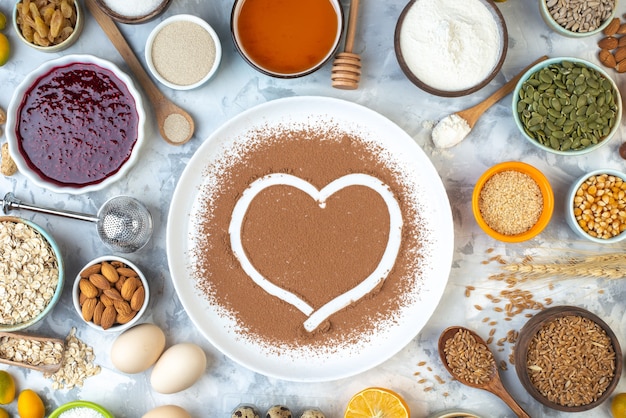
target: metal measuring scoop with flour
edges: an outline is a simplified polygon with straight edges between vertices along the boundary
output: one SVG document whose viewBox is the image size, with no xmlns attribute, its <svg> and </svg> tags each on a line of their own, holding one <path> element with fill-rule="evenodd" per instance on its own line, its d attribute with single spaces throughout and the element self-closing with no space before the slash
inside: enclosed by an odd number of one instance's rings
<svg viewBox="0 0 626 418">
<path fill-rule="evenodd" d="M 477 121 L 488 108 L 513 91 L 515 87 L 523 75 L 531 68 L 538 63 L 547 59 L 547 56 L 543 56 L 524 69 L 483 101 L 472 107 L 447 116 L 438 122 L 433 129 L 432 134 L 432 138 L 434 145 L 438 148 L 449 148 L 454 146 L 461 142 L 471 131 Z"/>
<path fill-rule="evenodd" d="M 20 209 L 72 218 L 96 223 L 98 234 L 103 243 L 115 252 L 128 253 L 137 251 L 145 246 L 151 238 L 153 227 L 152 216 L 146 207 L 138 200 L 129 196 L 116 196 L 106 201 L 100 208 L 97 215 L 93 215 L 70 211 L 64 211 L 27 204 L 16 198 L 13 193 L 7 193 L 2 200 L 2 209 L 5 214 L 14 209 Z"/>
</svg>

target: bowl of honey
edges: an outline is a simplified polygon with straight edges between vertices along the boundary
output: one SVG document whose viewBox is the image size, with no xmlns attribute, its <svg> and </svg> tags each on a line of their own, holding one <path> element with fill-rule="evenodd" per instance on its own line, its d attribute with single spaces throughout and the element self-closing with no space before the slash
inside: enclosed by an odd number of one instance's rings
<svg viewBox="0 0 626 418">
<path fill-rule="evenodd" d="M 294 78 L 307 75 L 317 70 L 329 61 L 338 48 L 344 28 L 344 14 L 339 0 L 303 0 L 286 2 L 281 0 L 235 0 L 231 15 L 231 31 L 235 46 L 245 61 L 263 74 L 279 78 Z"/>
</svg>

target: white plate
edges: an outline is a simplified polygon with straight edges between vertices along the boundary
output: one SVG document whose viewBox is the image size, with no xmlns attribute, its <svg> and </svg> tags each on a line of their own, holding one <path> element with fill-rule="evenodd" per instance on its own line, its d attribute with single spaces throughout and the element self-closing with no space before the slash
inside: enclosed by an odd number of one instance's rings
<svg viewBox="0 0 626 418">
<path fill-rule="evenodd" d="M 7 110 L 6 135 L 10 153 L 18 168 L 19 172 L 23 174 L 37 186 L 59 193 L 80 194 L 103 189 L 118 180 L 125 177 L 128 171 L 138 159 L 139 153 L 145 138 L 145 131 L 146 115 L 144 110 L 142 97 L 131 78 L 112 62 L 88 54 L 73 54 L 46 61 L 26 76 L 16 88 Z M 78 63 L 94 64 L 111 72 L 126 85 L 134 101 L 138 117 L 138 123 L 137 140 L 128 159 L 121 165 L 118 171 L 96 183 L 77 187 L 58 184 L 41 176 L 29 167 L 28 163 L 19 151 L 17 138 L 15 134 L 15 128 L 19 118 L 17 112 L 26 94 L 39 78 L 49 73 L 55 68 L 73 64 Z"/>
<path fill-rule="evenodd" d="M 235 117 L 213 133 L 197 150 L 182 174 L 173 196 L 167 224 L 167 251 L 169 266 L 175 288 L 186 311 L 196 326 L 217 349 L 238 363 L 262 374 L 292 381 L 328 381 L 350 376 L 367 370 L 387 360 L 409 343 L 425 325 L 439 303 L 449 276 L 454 243 L 453 222 L 448 198 L 440 178 L 432 163 L 410 136 L 391 121 L 376 112 L 350 102 L 325 97 L 294 97 L 271 101 L 248 110 Z M 290 124 L 309 123 L 313 120 L 321 124 L 332 123 L 363 135 L 376 144 L 384 147 L 395 164 L 401 167 L 415 193 L 421 213 L 422 231 L 427 231 L 427 238 L 422 241 L 426 249 L 421 285 L 414 287 L 410 305 L 400 310 L 397 321 L 357 347 L 343 347 L 323 356 L 308 356 L 297 353 L 273 353 L 252 342 L 241 343 L 234 321 L 219 315 L 219 306 L 213 306 L 200 294 L 190 273 L 189 255 L 193 249 L 194 239 L 198 232 L 192 215 L 202 203 L 199 194 L 206 182 L 206 170 L 222 153 L 253 128 Z"/>
</svg>

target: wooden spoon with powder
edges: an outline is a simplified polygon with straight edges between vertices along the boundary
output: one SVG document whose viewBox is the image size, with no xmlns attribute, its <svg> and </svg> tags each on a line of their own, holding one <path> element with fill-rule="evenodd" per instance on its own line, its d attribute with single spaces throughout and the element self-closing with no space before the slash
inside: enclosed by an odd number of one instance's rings
<svg viewBox="0 0 626 418">
<path fill-rule="evenodd" d="M 173 145 L 181 145 L 189 141 L 193 135 L 195 126 L 192 117 L 185 111 L 167 99 L 156 86 L 139 61 L 122 34 L 109 16 L 105 14 L 93 0 L 85 0 L 85 3 L 93 16 L 126 62 L 152 103 L 161 136 L 169 143 Z"/>
<path fill-rule="evenodd" d="M 514 90 L 518 82 L 525 73 L 536 64 L 547 59 L 547 56 L 542 56 L 531 64 L 525 68 L 486 99 L 472 107 L 455 113 L 445 117 L 437 123 L 432 132 L 432 138 L 433 142 L 437 148 L 449 148 L 454 146 L 461 142 L 470 132 L 479 118 L 487 110 L 494 104 Z"/>
</svg>

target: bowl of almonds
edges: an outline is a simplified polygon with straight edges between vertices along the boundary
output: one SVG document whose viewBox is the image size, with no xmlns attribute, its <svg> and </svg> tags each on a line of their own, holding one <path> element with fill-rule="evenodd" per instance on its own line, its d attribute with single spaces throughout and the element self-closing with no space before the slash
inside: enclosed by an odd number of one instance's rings
<svg viewBox="0 0 626 418">
<path fill-rule="evenodd" d="M 97 258 L 88 263 L 78 274 L 73 285 L 73 301 L 75 309 L 81 318 L 91 327 L 109 332 L 120 332 L 134 325 L 140 318 L 146 310 L 149 300 L 149 290 L 147 281 L 144 275 L 138 267 L 128 260 L 117 256 L 110 255 Z"/>
<path fill-rule="evenodd" d="M 22 0 L 17 2 L 13 11 L 13 26 L 20 40 L 26 44 L 40 51 L 47 52 L 59 52 L 71 46 L 77 39 L 82 31 L 84 18 L 79 0 Z"/>
</svg>

